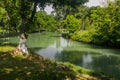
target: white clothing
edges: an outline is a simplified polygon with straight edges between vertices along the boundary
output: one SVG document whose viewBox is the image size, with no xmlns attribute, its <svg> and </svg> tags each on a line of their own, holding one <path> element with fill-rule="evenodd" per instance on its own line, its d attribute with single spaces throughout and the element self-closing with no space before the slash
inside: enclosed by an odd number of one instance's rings
<svg viewBox="0 0 120 80">
<path fill-rule="evenodd" d="M 21 50 L 24 54 L 28 54 L 28 51 L 26 45 L 26 39 L 21 39 L 20 37 L 19 47 L 18 45 L 19 50 Z"/>
</svg>

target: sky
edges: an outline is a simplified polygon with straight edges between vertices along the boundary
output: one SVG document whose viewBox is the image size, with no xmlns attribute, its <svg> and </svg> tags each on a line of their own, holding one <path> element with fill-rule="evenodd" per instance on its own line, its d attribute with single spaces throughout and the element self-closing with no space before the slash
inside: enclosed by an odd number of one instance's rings
<svg viewBox="0 0 120 80">
<path fill-rule="evenodd" d="M 49 14 L 53 11 L 55 10 L 53 8 L 52 10 L 52 5 L 48 6 L 46 6 L 45 11 Z"/>
<path fill-rule="evenodd" d="M 84 4 L 89 7 L 94 6 L 102 6 L 100 7 L 104 6 L 104 5 L 107 0 L 88 0 L 90 1 Z M 49 14 L 53 11 L 52 6 L 51 4 L 50 6 L 46 6 L 45 11 Z"/>
<path fill-rule="evenodd" d="M 102 6 L 100 7 L 104 6 L 104 4 L 108 1 L 106 0 L 88 0 L 90 1 L 85 4 L 85 5 L 89 7 L 94 6 Z"/>
</svg>

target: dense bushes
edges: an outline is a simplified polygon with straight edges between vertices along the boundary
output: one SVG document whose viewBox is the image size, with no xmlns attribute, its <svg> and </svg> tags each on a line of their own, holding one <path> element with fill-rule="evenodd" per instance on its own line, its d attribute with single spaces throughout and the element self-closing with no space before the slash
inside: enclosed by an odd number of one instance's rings
<svg viewBox="0 0 120 80">
<path fill-rule="evenodd" d="M 74 34 L 70 37 L 74 40 L 85 42 L 91 42 L 92 40 L 91 31 L 86 31 L 88 30 L 84 31 L 78 31 L 74 33 Z"/>
<path fill-rule="evenodd" d="M 67 29 L 69 32 L 70 33 L 74 33 L 76 31 L 80 30 L 80 26 L 82 22 L 81 19 L 78 19 L 76 18 L 72 15 L 68 15 L 65 20 L 62 21 L 62 24 L 63 28 Z"/>
<path fill-rule="evenodd" d="M 86 42 L 90 42 L 101 45 L 105 45 L 113 47 L 120 47 L 120 7 L 118 3 L 120 3 L 120 2 L 117 2 L 117 4 L 113 2 L 110 2 L 108 6 L 106 7 L 101 7 L 91 8 L 89 9 L 87 14 L 86 17 L 85 16 L 82 20 L 81 30 L 78 31 L 77 29 L 76 32 L 72 34 L 71 38 L 74 40 Z M 118 1 L 120 0 L 116 0 Z"/>
</svg>

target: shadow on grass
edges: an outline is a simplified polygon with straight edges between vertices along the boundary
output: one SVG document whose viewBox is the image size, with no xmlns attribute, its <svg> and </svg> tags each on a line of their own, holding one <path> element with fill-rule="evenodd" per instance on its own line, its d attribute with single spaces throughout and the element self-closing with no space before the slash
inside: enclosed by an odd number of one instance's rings
<svg viewBox="0 0 120 80">
<path fill-rule="evenodd" d="M 63 80 L 67 78 L 71 78 L 69 79 L 74 80 L 75 78 L 75 74 L 72 70 L 64 69 L 64 70 L 57 67 L 57 64 L 54 62 L 52 62 L 48 60 L 42 58 L 41 56 L 35 55 L 30 54 L 27 58 L 22 58 L 19 56 L 14 57 L 9 54 L 9 52 L 0 52 L 0 79 L 5 80 Z"/>
</svg>

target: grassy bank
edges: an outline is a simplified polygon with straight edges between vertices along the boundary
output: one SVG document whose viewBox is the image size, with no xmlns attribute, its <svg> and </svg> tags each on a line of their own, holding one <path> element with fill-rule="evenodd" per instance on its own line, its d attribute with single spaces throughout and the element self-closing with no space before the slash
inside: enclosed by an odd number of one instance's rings
<svg viewBox="0 0 120 80">
<path fill-rule="evenodd" d="M 103 75 L 105 74 L 100 74 L 90 70 L 81 68 L 82 67 L 76 66 L 74 65 L 69 63 L 65 63 L 53 61 L 47 60 L 49 59 L 44 59 L 43 57 L 39 56 L 36 54 L 31 54 L 28 56 L 24 56 L 20 54 L 17 54 L 13 56 L 11 55 L 11 51 L 15 49 L 14 47 L 8 46 L 0 46 L 0 79 L 5 80 L 116 80 L 107 76 Z"/>
</svg>

